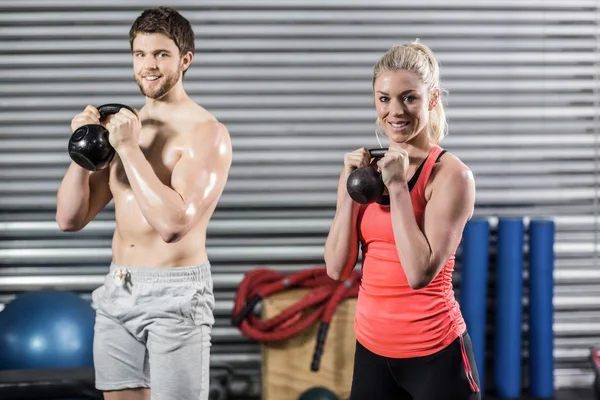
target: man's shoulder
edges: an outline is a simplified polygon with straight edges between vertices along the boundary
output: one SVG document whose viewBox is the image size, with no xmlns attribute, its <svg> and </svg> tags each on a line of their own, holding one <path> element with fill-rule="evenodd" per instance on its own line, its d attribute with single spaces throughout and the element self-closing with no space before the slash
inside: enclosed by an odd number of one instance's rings
<svg viewBox="0 0 600 400">
<path fill-rule="evenodd" d="M 193 103 L 188 111 L 188 115 L 191 117 L 190 120 L 191 127 L 195 132 L 199 131 L 207 133 L 217 133 L 227 131 L 227 129 L 224 124 L 219 121 L 214 115 L 203 107 L 195 103 Z"/>
<path fill-rule="evenodd" d="M 177 130 L 182 133 L 186 137 L 195 140 L 204 141 L 211 138 L 229 138 L 229 133 L 225 125 L 218 120 L 213 114 L 201 106 L 193 102 L 189 102 L 185 107 L 180 107 L 176 112 L 173 119 Z"/>
<path fill-rule="evenodd" d="M 194 110 L 191 116 L 189 131 L 189 142 L 191 146 L 206 150 L 208 149 L 217 150 L 219 154 L 225 156 L 231 153 L 231 140 L 229 132 L 226 126 L 215 117 L 215 116 L 199 105 L 195 105 Z"/>
</svg>

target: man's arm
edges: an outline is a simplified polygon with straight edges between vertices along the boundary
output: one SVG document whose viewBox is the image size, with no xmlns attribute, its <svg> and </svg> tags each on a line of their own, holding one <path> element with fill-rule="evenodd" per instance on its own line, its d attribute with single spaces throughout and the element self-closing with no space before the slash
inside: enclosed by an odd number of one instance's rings
<svg viewBox="0 0 600 400">
<path fill-rule="evenodd" d="M 72 161 L 61 183 L 57 193 L 57 202 L 55 219 L 61 231 L 70 232 L 78 231 L 82 229 L 97 216 L 100 211 L 109 203 L 112 198 L 112 194 L 109 187 L 109 176 L 110 172 L 109 168 L 96 172 L 92 172 L 85 170 Z"/>
<path fill-rule="evenodd" d="M 71 162 L 62 180 L 57 193 L 57 199 L 55 220 L 62 231 L 78 231 L 84 228 L 112 199 L 112 194 L 109 186 L 110 168 L 99 171 L 93 172 L 84 169 L 75 163 Z M 102 124 L 98 110 L 89 104 L 83 111 L 75 116 L 71 122 L 71 130 L 74 131 L 81 126 L 88 124 Z"/>
<path fill-rule="evenodd" d="M 197 134 L 191 141 L 190 147 L 184 150 L 172 173 L 171 187 L 164 185 L 158 178 L 138 146 L 125 146 L 118 151 L 125 171 L 139 206 L 146 220 L 161 236 L 165 242 L 170 243 L 178 241 L 189 232 L 205 212 L 220 196 L 226 184 L 232 159 L 231 144 L 229 134 L 225 126 L 217 122 L 210 122 L 196 128 Z"/>
</svg>

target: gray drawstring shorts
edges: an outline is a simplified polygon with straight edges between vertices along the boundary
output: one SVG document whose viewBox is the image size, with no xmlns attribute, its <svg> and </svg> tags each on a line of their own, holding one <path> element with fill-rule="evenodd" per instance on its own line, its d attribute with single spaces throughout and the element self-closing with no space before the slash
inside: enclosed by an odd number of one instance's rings
<svg viewBox="0 0 600 400">
<path fill-rule="evenodd" d="M 203 265 L 168 268 L 129 267 L 112 264 L 103 285 L 92 292 L 92 303 L 96 311 L 94 346 L 94 363 L 96 374 L 96 389 L 103 391 L 111 391 L 138 388 L 150 388 L 152 400 L 208 400 L 210 378 L 209 373 L 209 364 L 211 341 L 211 330 L 214 323 L 214 298 L 210 264 L 206 261 Z"/>
</svg>

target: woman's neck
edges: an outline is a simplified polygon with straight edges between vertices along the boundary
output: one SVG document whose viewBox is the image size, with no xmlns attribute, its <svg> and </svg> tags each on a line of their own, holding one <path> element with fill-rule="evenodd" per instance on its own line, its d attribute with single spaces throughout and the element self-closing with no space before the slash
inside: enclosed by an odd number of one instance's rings
<svg viewBox="0 0 600 400">
<path fill-rule="evenodd" d="M 408 154 L 410 163 L 419 163 L 426 158 L 429 153 L 434 146 L 434 143 L 430 139 L 426 131 L 420 133 L 413 138 L 406 142 L 400 143 L 390 142 L 390 147 L 399 147 L 405 150 Z"/>
</svg>

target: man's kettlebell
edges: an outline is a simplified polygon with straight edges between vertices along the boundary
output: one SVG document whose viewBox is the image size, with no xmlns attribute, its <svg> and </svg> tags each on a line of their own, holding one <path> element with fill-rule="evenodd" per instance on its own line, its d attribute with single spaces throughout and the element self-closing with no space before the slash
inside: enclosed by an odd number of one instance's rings
<svg viewBox="0 0 600 400">
<path fill-rule="evenodd" d="M 346 187 L 351 198 L 356 202 L 360 204 L 369 204 L 375 202 L 383 195 L 384 189 L 384 185 L 382 180 L 381 173 L 371 166 L 365 166 L 354 170 L 348 177 Z M 371 156 L 375 158 L 379 157 L 383 157 L 388 150 L 387 148 L 376 148 L 368 150 Z"/>
<path fill-rule="evenodd" d="M 71 159 L 81 167 L 91 171 L 98 171 L 107 167 L 113 159 L 115 155 L 115 149 L 110 145 L 109 138 L 109 133 L 107 129 L 101 125 L 97 124 L 88 124 L 80 127 L 73 132 L 68 144 L 68 152 Z M 120 104 L 108 104 L 102 105 L 97 108 L 100 114 L 100 121 L 104 120 L 107 116 L 115 114 L 119 112 L 121 108 L 125 108 L 133 112 L 135 111 L 130 107 Z"/>
</svg>

